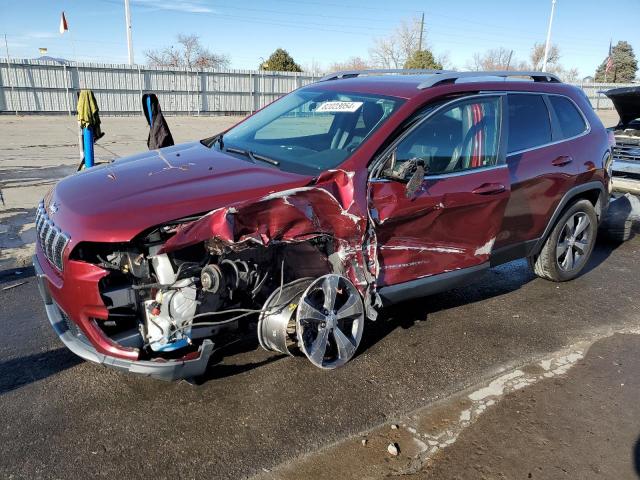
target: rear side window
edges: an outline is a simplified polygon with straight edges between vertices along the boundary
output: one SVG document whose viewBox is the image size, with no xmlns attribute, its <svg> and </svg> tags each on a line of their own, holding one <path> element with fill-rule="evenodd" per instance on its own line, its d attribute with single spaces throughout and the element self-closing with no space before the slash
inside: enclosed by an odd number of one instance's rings
<svg viewBox="0 0 640 480">
<path fill-rule="evenodd" d="M 508 94 L 508 116 L 509 120 L 508 137 L 508 146 L 507 151 L 510 153 L 541 146 L 551 142 L 552 137 L 548 110 L 545 101 L 541 95 L 531 94 Z"/>
<path fill-rule="evenodd" d="M 575 105 L 569 99 L 564 97 L 552 95 L 548 97 L 556 114 L 563 139 L 574 137 L 584 132 L 588 128 L 583 117 L 577 109 Z"/>
</svg>

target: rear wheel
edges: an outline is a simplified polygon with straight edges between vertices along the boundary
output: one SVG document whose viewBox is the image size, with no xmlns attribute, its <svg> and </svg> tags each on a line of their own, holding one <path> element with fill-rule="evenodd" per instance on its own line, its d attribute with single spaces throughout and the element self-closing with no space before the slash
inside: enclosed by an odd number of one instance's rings
<svg viewBox="0 0 640 480">
<path fill-rule="evenodd" d="M 539 277 L 558 282 L 570 280 L 578 276 L 588 262 L 594 247 L 596 238 L 598 221 L 594 207 L 588 200 L 580 200 L 567 209 L 555 225 L 538 256 L 529 258 L 529 262 L 535 274 Z"/>
</svg>

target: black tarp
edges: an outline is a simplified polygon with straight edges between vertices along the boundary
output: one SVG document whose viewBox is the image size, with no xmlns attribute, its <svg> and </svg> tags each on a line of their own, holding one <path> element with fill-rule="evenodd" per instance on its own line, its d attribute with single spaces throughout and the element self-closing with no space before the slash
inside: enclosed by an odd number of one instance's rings
<svg viewBox="0 0 640 480">
<path fill-rule="evenodd" d="M 174 141 L 167 123 L 162 113 L 158 99 L 156 95 L 152 93 L 142 95 L 142 107 L 146 120 L 150 127 L 147 145 L 150 150 L 161 148 L 174 145 Z M 151 109 L 149 113 L 149 105 Z"/>
</svg>

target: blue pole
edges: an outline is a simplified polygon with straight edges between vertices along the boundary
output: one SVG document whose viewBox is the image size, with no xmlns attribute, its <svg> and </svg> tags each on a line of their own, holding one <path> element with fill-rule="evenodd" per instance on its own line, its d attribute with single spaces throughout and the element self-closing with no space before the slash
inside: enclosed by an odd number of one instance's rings
<svg viewBox="0 0 640 480">
<path fill-rule="evenodd" d="M 152 111 L 151 106 L 151 100 L 150 96 L 147 96 L 146 103 L 147 101 L 147 107 L 149 118 L 150 128 L 152 127 L 153 123 Z"/>
<path fill-rule="evenodd" d="M 93 132 L 91 127 L 81 129 L 83 130 L 83 146 L 84 156 L 85 168 L 89 168 L 94 166 L 94 149 Z"/>
</svg>

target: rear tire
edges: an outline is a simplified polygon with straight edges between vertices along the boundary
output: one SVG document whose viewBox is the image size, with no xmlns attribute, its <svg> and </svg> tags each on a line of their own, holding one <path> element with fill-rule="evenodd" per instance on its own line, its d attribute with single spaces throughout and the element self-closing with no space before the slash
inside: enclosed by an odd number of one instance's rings
<svg viewBox="0 0 640 480">
<path fill-rule="evenodd" d="M 561 282 L 571 280 L 578 276 L 588 262 L 594 247 L 598 228 L 598 221 L 594 206 L 587 200 L 579 200 L 568 208 L 556 223 L 537 257 L 530 257 L 528 261 L 535 274 L 539 277 L 556 282 Z"/>
</svg>

